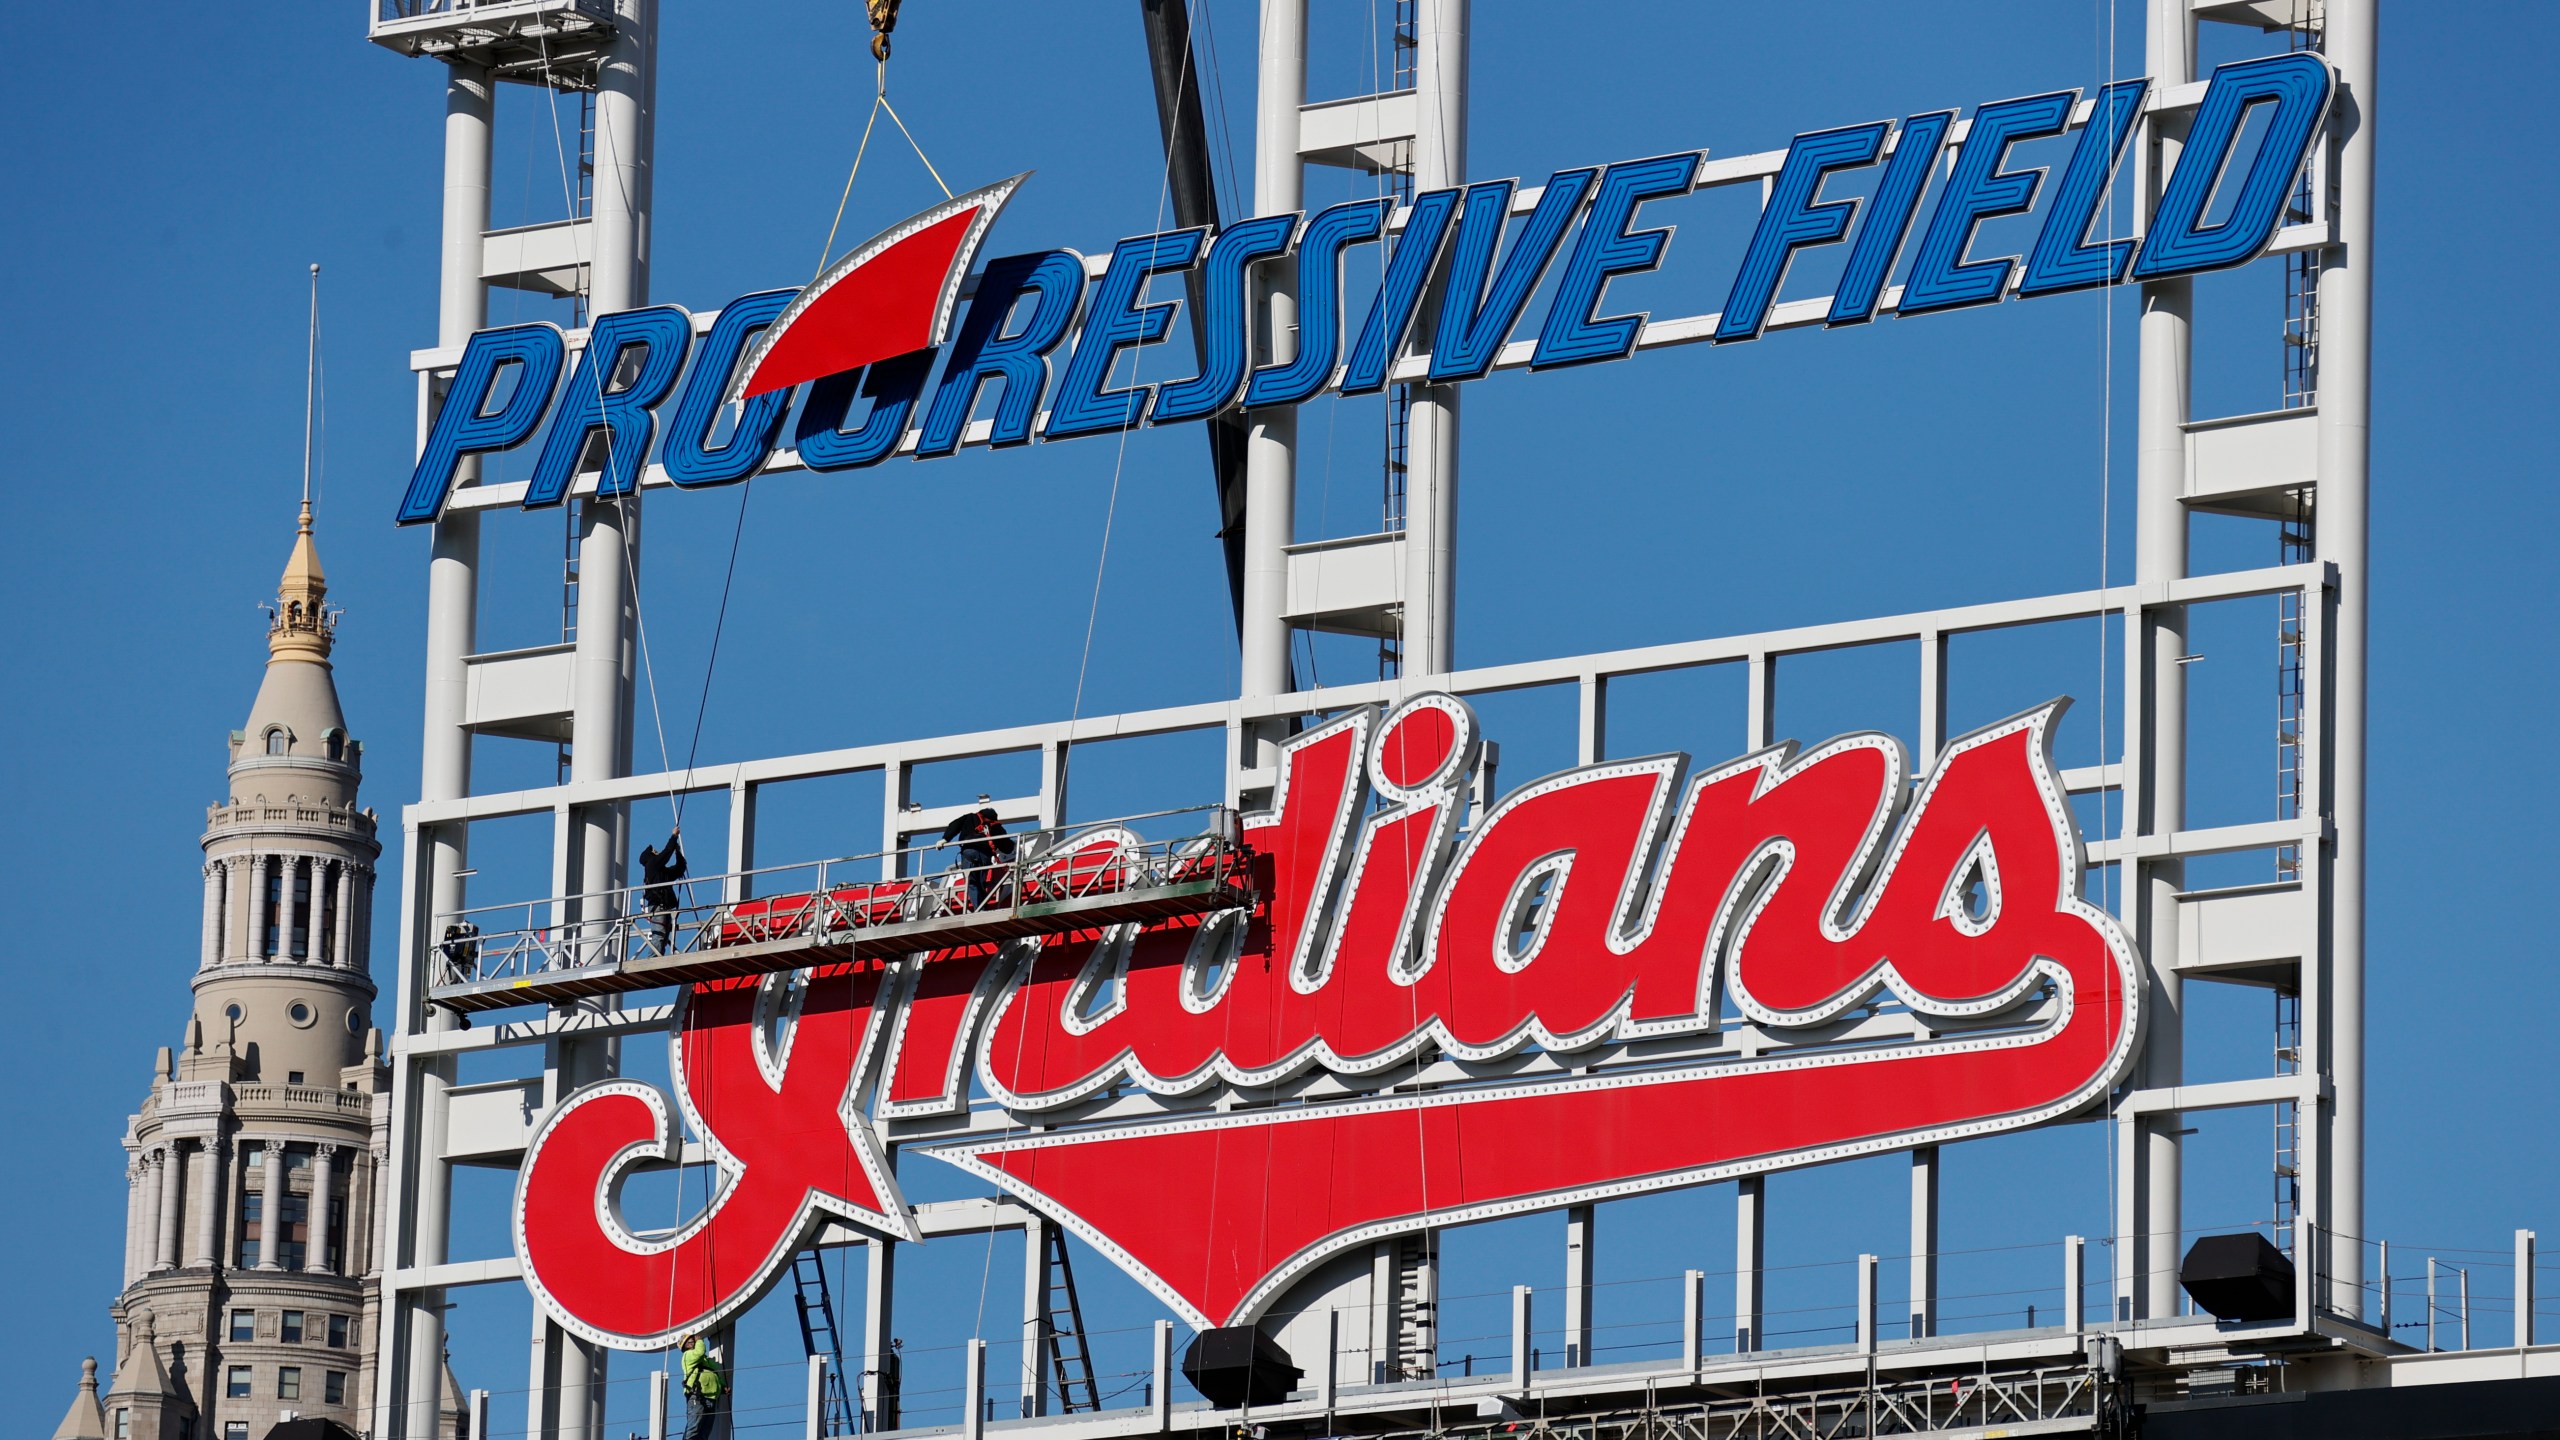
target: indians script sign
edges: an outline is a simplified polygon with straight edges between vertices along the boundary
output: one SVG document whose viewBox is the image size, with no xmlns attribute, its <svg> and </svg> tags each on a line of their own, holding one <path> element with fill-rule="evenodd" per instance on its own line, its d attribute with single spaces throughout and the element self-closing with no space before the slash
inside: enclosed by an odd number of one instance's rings
<svg viewBox="0 0 2560 1440">
<path fill-rule="evenodd" d="M 830 1217 L 890 1238 L 917 1238 L 876 1128 L 891 1117 L 979 1115 L 923 1152 L 976 1173 L 1073 1229 L 1197 1325 L 1248 1322 L 1330 1255 L 1394 1233 L 2033 1125 L 2082 1110 L 2120 1079 L 2140 1037 L 2139 961 L 2117 923 L 2083 899 L 2081 842 L 2049 752 L 2060 701 L 1954 740 L 1916 781 L 1897 740 L 1873 733 L 1763 751 L 1693 775 L 1680 754 L 1609 762 L 1538 779 L 1461 824 L 1480 757 L 1474 713 L 1453 697 L 1426 693 L 1386 713 L 1367 707 L 1300 734 L 1285 745 L 1273 809 L 1244 818 L 1257 902 L 1248 910 L 690 988 L 671 1041 L 674 1094 L 628 1079 L 581 1089 L 550 1114 L 526 1156 L 513 1221 L 528 1283 L 561 1324 L 602 1343 L 643 1348 L 744 1309 Z M 619 1197 L 632 1166 L 673 1156 L 687 1130 L 717 1159 L 718 1194 L 672 1230 L 635 1228 Z M 1060 848 L 1115 844 L 1099 831 Z"/>
</svg>

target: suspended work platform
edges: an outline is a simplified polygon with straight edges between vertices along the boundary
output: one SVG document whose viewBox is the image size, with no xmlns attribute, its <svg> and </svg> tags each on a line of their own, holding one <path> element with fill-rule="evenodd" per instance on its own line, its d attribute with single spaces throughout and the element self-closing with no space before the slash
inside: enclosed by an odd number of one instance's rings
<svg viewBox="0 0 2560 1440">
<path fill-rule="evenodd" d="M 1171 840 L 1144 840 L 1124 823 L 1007 835 L 1015 854 L 930 875 L 899 874 L 930 862 L 939 847 L 845 857 L 822 862 L 690 879 L 665 887 L 637 886 L 600 895 L 562 896 L 439 917 L 431 1003 L 469 1013 L 851 962 L 883 962 L 912 955 L 963 951 L 1029 937 L 1095 935 L 1111 927 L 1250 907 L 1255 901 L 1249 852 L 1228 812 L 1217 812 L 1208 832 Z M 694 893 L 738 898 L 693 902 Z"/>
</svg>

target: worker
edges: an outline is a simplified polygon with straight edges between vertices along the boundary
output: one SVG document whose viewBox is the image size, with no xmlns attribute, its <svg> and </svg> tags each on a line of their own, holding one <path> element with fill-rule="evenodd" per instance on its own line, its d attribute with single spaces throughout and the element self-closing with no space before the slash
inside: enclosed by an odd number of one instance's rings
<svg viewBox="0 0 2560 1440">
<path fill-rule="evenodd" d="M 441 950 L 446 964 L 446 983 L 463 983 L 477 978 L 480 933 L 477 926 L 465 919 L 448 924 L 443 935 Z"/>
<path fill-rule="evenodd" d="M 662 847 L 643 848 L 638 859 L 643 883 L 642 902 L 662 954 L 670 949 L 678 897 L 673 885 L 687 875 L 687 864 L 681 845 L 681 826 L 676 825 Z"/>
<path fill-rule="evenodd" d="M 960 864 L 963 869 L 965 908 L 972 912 L 984 908 L 1000 891 L 999 857 L 1009 864 L 1016 852 L 1015 842 L 1006 836 L 1006 830 L 992 806 L 973 812 L 963 812 L 946 826 L 941 843 L 960 842 Z"/>
<path fill-rule="evenodd" d="M 709 1347 L 703 1334 L 695 1333 L 683 1337 L 680 1355 L 682 1387 L 687 1404 L 688 1418 L 685 1440 L 709 1440 L 729 1397 L 719 1358 Z"/>
</svg>

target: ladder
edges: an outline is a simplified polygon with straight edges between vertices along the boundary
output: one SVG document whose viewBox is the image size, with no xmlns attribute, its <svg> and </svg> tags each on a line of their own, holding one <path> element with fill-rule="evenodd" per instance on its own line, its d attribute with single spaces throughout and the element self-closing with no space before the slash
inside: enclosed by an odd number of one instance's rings
<svg viewBox="0 0 2560 1440">
<path fill-rule="evenodd" d="M 822 1258 L 815 1249 L 796 1252 L 792 1261 L 797 1316 L 807 1356 L 826 1356 L 822 1402 L 825 1435 L 835 1436 L 861 1433 L 845 1384 L 843 1356 Z"/>
<path fill-rule="evenodd" d="M 2299 818 L 2306 798 L 2303 734 L 2307 706 L 2304 663 L 2307 628 L 2313 621 L 2303 591 L 2278 596 L 2277 715 L 2277 817 Z M 2320 324 L 2318 291 L 2322 252 L 2311 248 L 2286 257 L 2283 335 L 2283 409 L 2315 407 L 2318 399 Z M 2300 1197 L 2300 1114 L 2292 1101 L 2272 1106 L 2272 1219 L 2277 1245 L 2290 1252 Z M 2274 1071 L 2281 1076 L 2300 1072 L 2301 1006 L 2299 984 L 2279 987 L 2274 994 Z M 2314 499 L 2308 492 L 2295 492 L 2293 512 L 2278 523 L 2281 564 L 2309 562 L 2316 554 Z M 2313 187 L 2324 166 L 2305 168 L 2288 206 L 2287 224 L 2309 224 L 2328 211 L 2330 198 Z M 2297 0 L 2287 34 L 2290 51 L 2322 49 L 2322 16 L 2317 0 Z M 2276 850 L 2277 879 L 2300 882 L 2304 873 L 2302 847 L 2288 844 Z"/>
<path fill-rule="evenodd" d="M 1395 1371 L 1390 1378 L 1431 1379 L 1437 1372 L 1436 1300 L 1437 1278 L 1436 1233 L 1425 1231 L 1401 1235 L 1392 1242 L 1396 1308 Z"/>
<path fill-rule="evenodd" d="M 1053 1224 L 1040 1226 L 1043 1236 L 1043 1344 L 1060 1413 L 1098 1412 L 1101 1408 L 1089 1352 L 1082 1336 L 1081 1313 L 1062 1227 Z"/>
</svg>

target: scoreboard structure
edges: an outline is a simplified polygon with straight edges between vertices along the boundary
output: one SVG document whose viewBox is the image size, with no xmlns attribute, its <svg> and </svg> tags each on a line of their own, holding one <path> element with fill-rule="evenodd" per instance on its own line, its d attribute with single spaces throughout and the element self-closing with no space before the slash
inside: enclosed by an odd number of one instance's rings
<svg viewBox="0 0 2560 1440">
<path fill-rule="evenodd" d="M 657 33 L 654 0 L 379 0 L 370 38 L 447 67 L 440 333 L 417 354 L 420 458 L 398 518 L 431 531 L 424 770 L 406 828 L 378 1437 L 436 1432 L 449 1300 L 465 1287 L 524 1285 L 537 1308 L 522 1434 L 602 1440 L 613 1384 L 645 1392 L 654 1434 L 672 1422 L 666 1374 L 610 1361 L 730 1327 L 778 1285 L 799 1285 L 806 1432 L 1492 1434 L 1523 1425 L 1624 1434 L 2119 1432 L 2220 1392 L 2471 1378 L 2395 1339 L 2387 1255 L 2364 1211 L 2367 517 L 2376 57 L 2375 0 L 2151 0 L 2139 76 L 1803 135 L 1763 154 L 1690 150 L 1560 171 L 1533 185 L 1468 174 L 1468 0 L 1400 4 L 1393 89 L 1311 102 L 1305 0 L 1261 0 L 1252 219 L 1038 250 L 999 221 L 1021 175 L 963 193 L 853 249 L 805 288 L 751 292 L 707 314 L 653 301 L 647 280 Z M 1475 668 L 1454 666 L 1460 402 L 1479 377 L 1578 365 L 2120 285 L 2139 291 L 2134 578 L 2084 591 Z M 1189 705 L 634 774 L 639 512 L 747 478 L 1196 422 L 1229 427 L 1240 670 Z M 2052 1237 L 2049 1303 L 1994 1332 L 1946 1324 L 1939 1281 L 1940 1157 L 1979 1137 L 2095 1117 L 2112 1128 L 2110 1233 Z M 1893 1316 L 1880 1257 L 1858 1256 L 1849 1323 L 1813 1345 L 1772 1324 L 1764 1250 L 1771 1174 L 1884 1152 L 1910 1159 L 1910 1247 Z M 2189 614 L 2243 600 L 2280 615 L 2281 804 L 2253 823 L 2189 824 Z M 2094 765 L 2055 762 L 2064 698 L 1957 732 L 1946 700 L 1968 636 L 2073 624 L 2120 634 L 2122 722 Z M 1589 1257 L 1607 1201 L 1711 1183 L 1736 1192 L 1730 1267 L 1676 1273 L 1678 1335 L 1611 1344 Z M 896 1341 L 901 1250 L 991 1232 L 1023 1238 L 1020 1339 L 964 1341 L 956 1393 L 913 1385 Z M 1400 488 L 1380 533 L 1297 543 L 1298 405 L 1328 394 L 1385 396 Z M 2282 409 L 2197 415 L 2188 384 L 2201 274 L 2246 266 L 2284 274 L 2289 365 Z M 1513 1291 L 1507 1348 L 1443 1343 L 1440 1232 L 1540 1210 L 1566 1216 L 1565 1284 Z M 493 87 L 508 81 L 581 97 L 591 138 L 578 214 L 492 231 Z M 579 621 L 559 646 L 482 652 L 483 526 L 555 507 L 571 515 Z M 1216 735 L 1227 780 L 1188 810 L 1070 824 L 1070 758 L 1123 741 Z M 1888 645 L 1917 653 L 1919 710 L 1844 736 L 1781 734 L 1777 677 L 1790 659 Z M 2273 1116 L 2276 1207 L 2256 1231 L 2200 1238 L 2181 1206 L 2188 1120 L 2218 1110 Z M 1715 313 L 1645 312 L 1686 198 L 1757 190 L 1754 228 Z M 1660 755 L 1612 747 L 1612 687 L 1705 670 L 1744 677 L 1742 723 Z M 2271 991 L 2288 1034 L 2271 1075 L 2191 1084 L 2181 1054 L 2195 986 Z M 757 796 L 771 786 L 876 775 L 882 814 L 832 856 L 760 853 Z M 1074 1297 L 1076 1257 L 1116 1265 L 1163 1307 L 1141 1375 L 1106 1391 Z M 726 851 L 679 883 L 631 871 L 631 805 L 681 794 L 723 797 Z M 1483 700 L 1526 691 L 1572 697 L 1577 765 L 1503 778 Z M 474 827 L 549 824 L 548 888 L 493 895 L 474 885 Z M 455 1253 L 456 1166 L 512 1172 L 509 1254 Z M 560 783 L 494 794 L 473 786 L 471 744 L 484 735 L 564 748 Z M 1378 639 L 1380 679 L 1296 689 L 1290 647 L 1303 630 Z M 2262 521 L 2282 563 L 2208 574 L 2189 565 L 2195 515 Z M 922 771 L 1011 756 L 1037 785 L 954 807 L 916 803 Z M 1199 365 L 1189 380 L 1114 388 L 1115 362 L 1182 312 Z M 576 324 L 487 325 L 493 285 L 571 300 Z M 814 1255 L 863 1250 L 859 1323 L 839 1324 Z M 1379 198 L 1310 209 L 1309 165 L 1378 176 Z M 1832 295 L 1791 292 L 1791 264 L 1823 246 L 1846 258 Z M 911 1202 L 900 1180 L 937 1161 L 976 1193 Z M 1981 225 L 2041 215 L 2023 254 L 1988 256 Z M 2201 67 L 2202 26 L 2237 26 L 2243 58 Z M 484 479 L 489 456 L 539 445 L 531 480 Z M 2232 856 L 2263 860 L 2262 883 L 2189 880 Z M 665 1080 L 624 1073 L 637 1048 L 664 1044 Z"/>
</svg>

